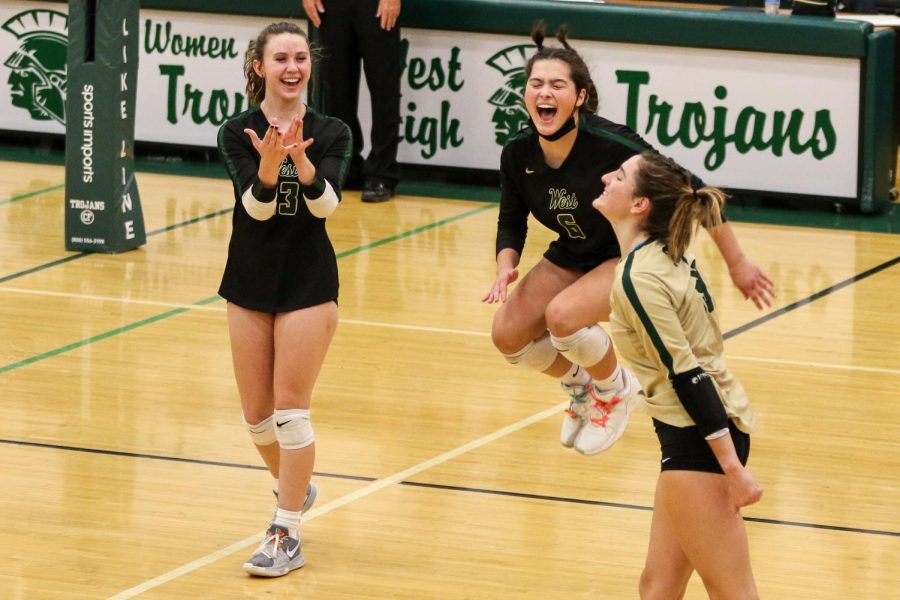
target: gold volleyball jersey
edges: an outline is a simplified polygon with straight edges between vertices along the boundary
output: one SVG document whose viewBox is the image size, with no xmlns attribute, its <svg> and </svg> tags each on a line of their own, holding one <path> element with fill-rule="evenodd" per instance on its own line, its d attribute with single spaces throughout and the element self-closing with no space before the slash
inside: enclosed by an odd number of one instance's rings
<svg viewBox="0 0 900 600">
<path fill-rule="evenodd" d="M 673 264 L 662 243 L 652 239 L 642 243 L 618 264 L 611 294 L 611 330 L 618 354 L 630 364 L 644 390 L 646 407 L 652 417 L 677 428 L 695 425 L 678 398 L 671 383 L 672 376 L 700 367 L 712 377 L 728 415 L 743 432 L 750 433 L 755 429 L 755 420 L 746 394 L 740 383 L 726 368 L 722 336 L 713 300 L 706 284 L 697 268 L 695 257 L 687 253 L 678 264 Z"/>
</svg>

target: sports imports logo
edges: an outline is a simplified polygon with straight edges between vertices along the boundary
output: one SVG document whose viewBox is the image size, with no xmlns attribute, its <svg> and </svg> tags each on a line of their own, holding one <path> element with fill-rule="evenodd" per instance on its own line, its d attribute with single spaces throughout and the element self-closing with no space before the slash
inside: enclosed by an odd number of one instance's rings
<svg viewBox="0 0 900 600">
<path fill-rule="evenodd" d="M 7 81 L 9 85 L 12 105 L 27 110 L 33 120 L 53 120 L 65 125 L 67 31 L 68 19 L 66 14 L 50 9 L 33 9 L 15 15 L 2 24 L 2 29 L 15 37 L 19 42 L 19 46 L 3 63 L 11 72 Z"/>
</svg>

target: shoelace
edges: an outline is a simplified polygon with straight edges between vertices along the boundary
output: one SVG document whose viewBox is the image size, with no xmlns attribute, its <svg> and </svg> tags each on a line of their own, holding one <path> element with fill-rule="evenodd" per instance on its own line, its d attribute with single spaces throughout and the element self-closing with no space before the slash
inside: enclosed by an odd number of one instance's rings
<svg viewBox="0 0 900 600">
<path fill-rule="evenodd" d="M 569 393 L 571 400 L 569 407 L 564 410 L 571 418 L 580 418 L 583 416 L 575 409 L 576 405 L 583 405 L 587 404 L 588 400 L 589 391 L 586 386 L 574 385 L 569 388 Z"/>
<path fill-rule="evenodd" d="M 285 535 L 283 532 L 272 530 L 271 532 L 267 532 L 267 537 L 261 545 L 258 551 L 268 557 L 273 559 L 276 557 L 278 550 L 281 546 L 281 538 Z M 270 554 L 268 550 L 270 543 L 272 547 L 272 553 Z"/>
<path fill-rule="evenodd" d="M 594 402 L 592 407 L 588 409 L 598 410 L 601 414 L 599 417 L 591 416 L 590 421 L 595 425 L 599 427 L 606 427 L 610 414 L 615 406 L 621 402 L 621 397 L 617 395 L 608 401 L 604 401 L 599 398 L 594 398 Z"/>
</svg>

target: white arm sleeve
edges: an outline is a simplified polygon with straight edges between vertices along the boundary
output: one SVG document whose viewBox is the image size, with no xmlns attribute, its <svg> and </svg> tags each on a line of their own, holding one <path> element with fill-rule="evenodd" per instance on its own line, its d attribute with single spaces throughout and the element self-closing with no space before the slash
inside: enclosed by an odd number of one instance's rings
<svg viewBox="0 0 900 600">
<path fill-rule="evenodd" d="M 329 182 L 324 180 L 325 189 L 320 197 L 313 199 L 307 198 L 304 194 L 304 200 L 311 214 L 316 217 L 323 219 L 331 215 L 335 210 L 339 202 L 337 195 Z"/>
<path fill-rule="evenodd" d="M 262 202 L 253 196 L 251 185 L 242 195 L 242 203 L 246 211 L 254 220 L 264 221 L 270 219 L 275 213 L 276 201 Z"/>
</svg>

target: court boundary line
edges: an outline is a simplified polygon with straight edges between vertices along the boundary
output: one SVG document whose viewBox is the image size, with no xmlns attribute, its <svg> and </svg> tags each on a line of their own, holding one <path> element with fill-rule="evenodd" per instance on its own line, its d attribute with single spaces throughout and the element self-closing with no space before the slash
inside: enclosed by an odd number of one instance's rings
<svg viewBox="0 0 900 600">
<path fill-rule="evenodd" d="M 782 307 L 727 332 L 723 337 L 727 340 L 745 331 L 772 320 L 849 286 L 865 279 L 900 263 L 900 256 L 896 256 L 863 272 L 816 292 L 809 296 Z"/>
<path fill-rule="evenodd" d="M 653 511 L 652 506 L 593 500 L 498 490 L 441 484 L 404 481 L 402 485 L 435 489 L 476 493 L 521 498 L 597 506 L 632 510 Z M 888 530 L 871 529 L 783 520 L 767 518 L 742 516 L 744 520 L 758 523 L 817 529 L 842 532 L 867 534 L 894 537 L 900 537 L 900 531 L 895 532 Z"/>
<path fill-rule="evenodd" d="M 5 373 L 111 337 L 187 312 L 193 305 L 202 306 L 223 299 L 216 295 L 198 301 L 190 305 L 186 305 L 115 328 L 100 333 L 41 353 L 0 367 L 0 375 Z M 336 254 L 336 258 L 340 259 L 416 235 L 494 208 L 494 205 L 482 205 L 464 212 L 398 233 Z M 82 252 L 73 256 L 48 263 L 53 265 L 94 254 Z M 181 223 L 178 227 L 211 217 L 206 215 Z M 46 264 L 21 272 L 21 274 L 33 272 L 47 268 Z M 21 275 L 14 274 L 0 279 L 0 284 Z M 223 211 L 219 211 L 212 216 L 216 216 Z M 156 232 L 166 231 L 169 227 Z"/>
<path fill-rule="evenodd" d="M 5 199 L 0 199 L 0 206 L 11 204 L 25 199 L 51 192 L 56 191 L 65 187 L 65 183 L 62 183 L 29 192 L 27 192 L 9 197 Z"/>
<path fill-rule="evenodd" d="M 123 451 L 0 438 L 0 444 L 103 455 L 116 457 L 178 462 L 193 465 L 264 471 L 268 469 L 263 465 L 237 463 Z M 643 511 L 653 511 L 651 506 L 560 496 L 555 496 L 503 490 L 403 480 L 397 484 L 413 487 L 520 498 L 572 504 L 576 504 Z M 745 521 L 776 525 L 894 537 L 900 537 L 900 531 L 894 531 L 765 518 L 744 516 Z M 377 477 L 326 472 L 314 471 L 313 475 L 322 478 L 372 482 L 376 481 Z"/>
<path fill-rule="evenodd" d="M 404 483 L 401 476 L 406 474 L 414 475 L 527 426 L 557 412 L 567 404 L 563 403 L 558 407 L 548 409 L 457 448 L 382 479 L 377 480 L 361 489 L 311 511 L 307 520 L 313 519 L 391 485 Z M 779 309 L 725 333 L 726 340 L 790 312 L 893 266 L 900 261 L 900 256 Z M 257 534 L 185 565 L 120 593 L 110 598 L 128 598 L 158 586 L 231 554 L 256 542 L 260 538 Z M 60 351 L 78 347 L 172 316 L 192 310 L 188 307 L 175 309 L 130 325 L 99 334 L 82 343 L 77 342 L 64 346 Z M 342 254 L 347 256 L 386 244 L 444 224 L 438 222 L 408 231 L 398 235 L 358 247 Z M 89 255 L 94 253 L 80 253 L 13 275 L 0 278 L 1 283 L 17 277 Z M 233 211 L 229 208 L 210 215 L 199 217 L 152 232 L 148 237 Z M 496 207 L 488 205 L 456 216 L 453 220 Z M 26 360 L 21 366 L 42 360 L 43 354 Z M 768 523 L 792 523 L 769 519 L 747 519 Z M 221 298 L 215 297 L 199 301 L 195 305 L 207 304 Z M 837 526 L 820 526 L 824 529 L 846 530 Z M 0 374 L 11 369 L 0 367 Z M 170 574 L 171 578 L 160 580 Z M 813 525 L 799 524 L 808 527 Z"/>
<path fill-rule="evenodd" d="M 336 254 L 337 259 L 339 259 L 384 245 L 455 221 L 478 213 L 497 208 L 497 204 L 489 203 L 474 208 L 459 214 L 436 221 L 366 244 Z M 109 256 L 113 254 L 82 251 L 75 251 L 75 254 L 50 261 L 24 270 L 0 277 L 0 284 L 77 259 L 93 256 Z M 146 233 L 148 239 L 158 235 L 171 232 L 178 229 L 232 213 L 234 207 L 228 207 L 219 210 L 160 228 Z M 39 193 L 47 192 L 43 190 Z"/>
<path fill-rule="evenodd" d="M 195 302 L 190 305 L 184 305 L 167 312 L 83 339 L 0 367 L 0 375 L 7 372 L 90 344 L 185 312 L 194 306 L 204 306 L 221 299 L 218 295 Z M 743 332 L 763 324 L 878 273 L 900 263 L 900 255 L 867 270 L 753 320 L 723 334 L 723 339 L 727 340 Z M 337 254 L 337 259 L 343 258 L 421 233 L 470 216 L 496 208 L 496 204 L 490 203 L 475 208 L 468 211 L 396 234 Z M 13 279 L 96 253 L 80 252 L 71 256 L 62 258 L 15 273 L 0 278 L 0 284 Z M 174 224 L 146 233 L 150 237 L 219 216 L 233 212 L 230 207 Z"/>
<path fill-rule="evenodd" d="M 113 302 L 143 306 L 154 306 L 181 309 L 185 312 L 196 310 L 223 313 L 227 310 L 224 306 L 209 306 L 220 297 L 207 298 L 208 304 L 204 305 L 196 304 L 192 305 L 160 301 L 138 300 L 137 299 L 64 292 L 56 292 L 19 288 L 0 287 L 0 293 L 14 293 L 107 302 Z M 726 352 L 726 359 L 730 360 L 800 367 L 886 374 L 891 375 L 900 375 L 900 369 L 808 361 L 779 358 L 775 359 L 763 357 L 731 354 Z M 339 324 L 352 325 L 434 333 L 441 333 L 479 337 L 490 337 L 490 332 L 452 328 L 435 327 L 403 323 L 395 323 L 339 318 Z"/>
<path fill-rule="evenodd" d="M 84 251 L 73 251 L 74 254 L 47 262 L 24 270 L 0 277 L 0 284 L 15 279 L 82 258 L 94 256 L 113 256 L 116 254 Z M 146 237 L 149 238 L 210 219 L 228 214 L 233 212 L 233 208 L 227 208 L 196 217 L 155 230 L 146 233 Z"/>
<path fill-rule="evenodd" d="M 374 481 L 360 489 L 340 497 L 320 507 L 314 508 L 304 517 L 304 521 L 308 522 L 387 487 L 398 484 L 407 478 L 457 457 L 559 413 L 569 402 L 565 402 L 544 410 L 415 465 L 383 478 Z M 259 532 L 235 543 L 127 589 L 109 597 L 109 600 L 125 600 L 169 582 L 247 547 L 258 543 L 264 532 Z"/>
</svg>

